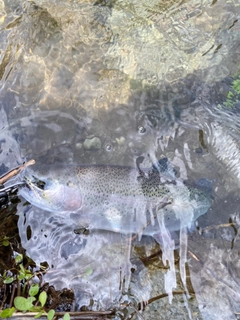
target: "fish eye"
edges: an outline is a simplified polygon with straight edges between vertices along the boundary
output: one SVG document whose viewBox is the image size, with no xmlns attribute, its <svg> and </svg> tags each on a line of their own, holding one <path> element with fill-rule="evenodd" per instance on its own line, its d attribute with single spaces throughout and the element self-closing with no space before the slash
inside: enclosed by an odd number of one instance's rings
<svg viewBox="0 0 240 320">
<path fill-rule="evenodd" d="M 44 190 L 44 188 L 46 184 L 44 181 L 40 180 L 39 179 L 36 183 L 36 186 L 40 189 Z"/>
</svg>

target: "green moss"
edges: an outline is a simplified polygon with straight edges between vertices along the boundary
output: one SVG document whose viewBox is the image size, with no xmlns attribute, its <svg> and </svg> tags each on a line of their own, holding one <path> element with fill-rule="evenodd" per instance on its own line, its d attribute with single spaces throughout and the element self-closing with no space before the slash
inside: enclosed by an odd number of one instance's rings
<svg viewBox="0 0 240 320">
<path fill-rule="evenodd" d="M 232 98 L 234 95 L 230 90 L 227 95 L 227 99 L 232 99 Z"/>
<path fill-rule="evenodd" d="M 223 103 L 223 107 L 224 106 L 229 109 L 233 109 L 240 100 L 240 73 L 238 72 L 233 76 L 233 80 L 230 86 L 231 90 L 227 92 L 226 99 Z M 218 108 L 222 108 L 222 106 L 218 104 Z"/>
<path fill-rule="evenodd" d="M 240 94 L 240 79 L 237 79 L 233 81 L 233 83 L 232 87 L 237 94 Z"/>
<path fill-rule="evenodd" d="M 232 99 L 227 99 L 224 103 L 223 102 L 224 106 L 230 109 L 232 109 L 234 107 L 235 103 L 235 101 L 230 100 Z"/>
</svg>

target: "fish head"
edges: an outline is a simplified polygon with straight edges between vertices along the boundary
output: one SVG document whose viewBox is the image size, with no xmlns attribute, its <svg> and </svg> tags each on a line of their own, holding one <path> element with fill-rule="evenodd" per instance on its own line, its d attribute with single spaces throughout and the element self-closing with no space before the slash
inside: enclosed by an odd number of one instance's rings
<svg viewBox="0 0 240 320">
<path fill-rule="evenodd" d="M 72 184 L 66 184 L 60 183 L 55 179 L 48 179 L 44 178 L 38 179 L 33 174 L 24 178 L 26 183 L 24 187 L 20 188 L 19 195 L 23 196 L 26 200 L 37 207 L 47 211 L 61 213 L 71 213 L 76 212 L 81 209 L 82 203 L 82 197 L 80 191 Z"/>
</svg>

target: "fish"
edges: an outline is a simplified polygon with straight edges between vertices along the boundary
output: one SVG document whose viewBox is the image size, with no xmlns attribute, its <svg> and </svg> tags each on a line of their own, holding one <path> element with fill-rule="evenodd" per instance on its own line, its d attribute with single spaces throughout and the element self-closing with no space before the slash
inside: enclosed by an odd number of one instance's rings
<svg viewBox="0 0 240 320">
<path fill-rule="evenodd" d="M 189 185 L 176 178 L 176 171 L 171 166 L 167 158 L 164 158 L 150 168 L 144 169 L 125 166 L 101 165 L 71 165 L 67 166 L 59 165 L 32 166 L 24 170 L 24 178 L 25 184 L 19 188 L 19 195 L 33 205 L 46 211 L 58 214 L 77 216 L 79 225 L 89 230 L 95 229 L 112 231 L 127 234 L 137 233 L 140 239 L 142 235 L 150 235 L 156 237 L 159 233 L 159 219 L 163 219 L 164 226 L 170 231 L 175 231 L 185 227 L 190 228 L 193 222 L 200 216 L 206 213 L 211 206 L 211 193 L 204 183 L 195 186 Z"/>
<path fill-rule="evenodd" d="M 171 304 L 173 297 L 173 289 L 177 287 L 174 254 L 176 243 L 172 236 L 175 231 L 179 231 L 180 276 L 186 293 L 188 296 L 185 265 L 187 261 L 187 232 L 197 218 L 206 213 L 211 206 L 211 186 L 206 179 L 201 179 L 194 185 L 190 185 L 178 178 L 176 170 L 172 167 L 167 158 L 163 158 L 151 167 L 143 170 L 137 161 L 136 167 L 104 165 L 75 165 L 33 166 L 25 168 L 20 174 L 24 174 L 23 179 L 25 183 L 19 187 L 19 195 L 33 205 L 53 214 L 62 215 L 67 218 L 71 218 L 73 222 L 77 224 L 76 233 L 80 232 L 109 231 L 125 235 L 128 246 L 126 257 L 126 267 L 131 265 L 130 258 L 131 242 L 137 238 L 140 242 L 142 235 L 151 236 L 162 246 L 162 262 L 168 269 L 164 275 L 165 289 Z M 129 284 L 129 276 L 125 284 L 127 289 Z M 124 275 L 129 275 L 129 271 L 124 271 Z"/>
</svg>

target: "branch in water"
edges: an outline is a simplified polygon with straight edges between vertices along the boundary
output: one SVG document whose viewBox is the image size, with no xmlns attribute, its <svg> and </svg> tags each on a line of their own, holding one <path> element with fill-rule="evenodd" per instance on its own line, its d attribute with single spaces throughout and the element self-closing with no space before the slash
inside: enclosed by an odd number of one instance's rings
<svg viewBox="0 0 240 320">
<path fill-rule="evenodd" d="M 4 184 L 5 183 L 13 177 L 20 173 L 22 170 L 31 165 L 35 164 L 35 160 L 32 159 L 28 161 L 29 162 L 24 163 L 21 165 L 11 170 L 2 176 L 0 178 L 0 184 Z"/>
</svg>

